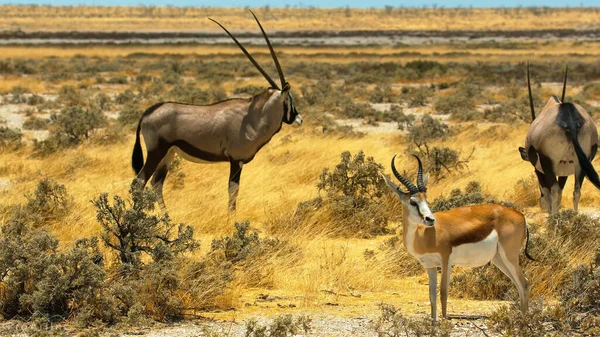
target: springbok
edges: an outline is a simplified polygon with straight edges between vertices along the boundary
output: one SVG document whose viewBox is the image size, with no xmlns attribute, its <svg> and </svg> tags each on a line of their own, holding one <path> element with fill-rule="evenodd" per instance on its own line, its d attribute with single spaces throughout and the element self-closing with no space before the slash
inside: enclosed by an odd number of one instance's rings
<svg viewBox="0 0 600 337">
<path fill-rule="evenodd" d="M 580 191 L 583 181 L 586 175 L 596 188 L 600 188 L 600 179 L 591 162 L 595 157 L 598 146 L 598 135 L 596 125 L 584 108 L 577 104 L 564 102 L 567 80 L 568 67 L 566 68 L 563 85 L 562 96 L 560 100 L 554 95 L 549 99 L 536 119 L 531 90 L 529 64 L 527 63 L 527 81 L 532 121 L 526 137 L 525 147 L 519 147 L 519 151 L 523 160 L 530 162 L 534 167 L 539 183 L 541 207 L 545 209 L 551 214 L 557 212 L 560 208 L 563 189 L 569 175 L 575 175 L 575 179 L 573 196 L 574 210 L 578 211 L 578 203 L 581 195 Z"/>
<path fill-rule="evenodd" d="M 441 288 L 440 292 L 443 317 L 446 317 L 448 290 L 452 266 L 475 267 L 484 265 L 490 261 L 512 280 L 518 289 L 522 311 L 526 312 L 528 307 L 529 282 L 525 277 L 519 265 L 519 253 L 524 239 L 527 238 L 525 246 L 525 255 L 533 260 L 528 252 L 529 234 L 525 218 L 520 212 L 504 206 L 489 204 L 460 207 L 445 211 L 432 213 L 428 205 L 426 187 L 428 176 L 424 177 L 421 160 L 416 156 L 418 162 L 417 185 L 400 175 L 394 164 L 395 156 L 391 160 L 392 173 L 407 188 L 408 192 L 402 190 L 383 174 L 381 174 L 387 184 L 399 197 L 403 205 L 402 222 L 404 244 L 409 253 L 418 259 L 421 265 L 426 269 L 429 279 L 429 290 L 432 320 L 436 322 L 437 267 L 441 267 Z"/>
<path fill-rule="evenodd" d="M 228 30 L 215 20 L 208 18 L 219 25 L 233 40 L 250 61 L 271 85 L 267 90 L 248 99 L 236 98 L 215 103 L 211 105 L 201 106 L 169 102 L 158 103 L 147 109 L 140 118 L 136 133 L 136 139 L 132 155 L 132 166 L 137 175 L 136 179 L 142 179 L 145 185 L 152 176 L 152 186 L 156 189 L 161 207 L 165 208 L 162 193 L 162 187 L 168 171 L 168 166 L 175 153 L 192 162 L 230 162 L 229 187 L 229 211 L 235 211 L 241 175 L 243 165 L 250 162 L 261 148 L 270 141 L 273 136 L 281 130 L 282 123 L 291 124 L 296 121 L 301 126 L 302 120 L 293 103 L 290 84 L 286 81 L 277 57 L 268 37 L 256 16 L 251 12 L 259 26 L 268 46 L 278 72 L 281 83 L 281 89 L 274 81 L 260 66 L 244 47 Z M 143 135 L 148 155 L 145 164 L 140 141 L 140 131 Z"/>
</svg>

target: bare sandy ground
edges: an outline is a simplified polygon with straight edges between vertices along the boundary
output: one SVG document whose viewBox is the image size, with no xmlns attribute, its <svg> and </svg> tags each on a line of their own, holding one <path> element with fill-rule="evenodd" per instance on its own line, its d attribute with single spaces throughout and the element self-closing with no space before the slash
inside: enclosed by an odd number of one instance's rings
<svg viewBox="0 0 600 337">
<path fill-rule="evenodd" d="M 274 44 L 293 46 L 383 46 L 444 44 L 448 42 L 471 45 L 489 42 L 498 43 L 508 42 L 519 43 L 527 42 L 533 39 L 542 39 L 546 41 L 597 41 L 600 37 L 600 30 L 563 30 L 507 31 L 414 31 L 399 30 L 378 31 L 355 31 L 278 31 L 270 33 L 270 37 Z M 230 38 L 220 32 L 208 31 L 186 32 L 79 32 L 72 31 L 58 32 L 43 32 L 1 31 L 0 36 L 0 45 L 64 45 L 113 44 L 117 45 L 126 44 L 203 44 L 210 45 L 231 43 Z M 242 31 L 234 32 L 240 41 L 247 45 L 264 45 L 264 39 L 260 33 Z"/>
</svg>

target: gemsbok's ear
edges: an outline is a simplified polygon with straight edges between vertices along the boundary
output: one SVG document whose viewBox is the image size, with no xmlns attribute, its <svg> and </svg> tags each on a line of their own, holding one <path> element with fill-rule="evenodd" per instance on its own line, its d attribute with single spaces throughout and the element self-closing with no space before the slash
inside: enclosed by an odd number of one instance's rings
<svg viewBox="0 0 600 337">
<path fill-rule="evenodd" d="M 393 182 L 385 175 L 383 173 L 379 172 L 380 175 L 384 180 L 389 188 L 399 196 L 401 200 L 406 200 L 409 196 L 409 194 L 403 191 Z"/>
<path fill-rule="evenodd" d="M 280 91 L 283 93 L 287 93 L 291 90 L 291 86 L 290 84 L 286 82 L 283 86 L 282 90 Z"/>
<path fill-rule="evenodd" d="M 529 161 L 528 153 L 527 152 L 524 147 L 519 147 L 519 151 L 522 159 L 525 161 Z"/>
</svg>

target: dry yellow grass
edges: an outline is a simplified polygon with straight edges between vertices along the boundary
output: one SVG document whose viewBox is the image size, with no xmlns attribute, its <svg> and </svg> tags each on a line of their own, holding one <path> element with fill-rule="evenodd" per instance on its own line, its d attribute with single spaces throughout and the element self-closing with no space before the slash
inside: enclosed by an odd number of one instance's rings
<svg viewBox="0 0 600 337">
<path fill-rule="evenodd" d="M 596 41 L 579 42 L 575 43 L 568 41 L 544 43 L 532 40 L 530 44 L 514 49 L 498 44 L 498 47 L 472 48 L 467 45 L 449 43 L 429 45 L 341 47 L 326 47 L 276 46 L 277 52 L 282 61 L 287 57 L 300 57 L 318 61 L 328 61 L 335 58 L 339 62 L 373 61 L 375 57 L 379 61 L 383 62 L 396 60 L 435 59 L 439 62 L 448 62 L 481 60 L 484 56 L 487 62 L 508 62 L 518 59 L 529 58 L 533 59 L 542 58 L 546 61 L 555 57 L 582 62 L 592 59 L 600 55 L 600 43 Z M 214 45 L 174 45 L 166 47 L 162 45 L 126 45 L 120 46 L 102 45 L 80 46 L 0 46 L 3 58 L 38 58 L 57 57 L 62 58 L 80 55 L 91 57 L 112 57 L 143 53 L 160 55 L 165 54 L 173 54 L 207 56 L 222 58 L 232 55 L 240 55 L 239 49 L 233 44 L 228 46 Z M 251 54 L 268 58 L 268 49 L 264 46 L 247 46 L 248 50 Z"/>
<path fill-rule="evenodd" d="M 453 30 L 490 30 L 597 29 L 600 15 L 597 8 L 557 8 L 467 9 L 418 9 L 402 8 L 380 9 L 355 9 L 275 8 L 269 9 L 259 8 L 254 10 L 259 15 L 265 27 L 274 27 L 278 30 Z M 217 27 L 205 17 L 214 17 L 232 30 L 244 30 L 256 26 L 251 17 L 244 8 L 184 8 L 162 7 L 96 7 L 2 6 L 0 12 L 0 30 L 55 31 L 219 31 Z"/>
<path fill-rule="evenodd" d="M 317 195 L 315 184 L 323 167 L 333 167 L 339 160 L 339 154 L 346 149 L 354 153 L 363 150 L 387 168 L 390 157 L 399 152 L 398 168 L 415 169 L 414 158 L 402 154 L 407 144 L 395 134 L 369 135 L 360 139 L 321 136 L 309 126 L 284 128 L 257 156 L 253 162 L 245 166 L 242 178 L 238 212 L 234 216 L 227 213 L 227 164 L 202 165 L 184 162 L 183 169 L 186 175 L 184 188 L 175 190 L 167 183 L 165 190 L 165 199 L 173 221 L 192 224 L 203 245 L 198 257 L 210 248 L 210 239 L 231 233 L 233 221 L 249 219 L 253 228 L 265 236 L 270 236 L 269 224 L 280 215 L 290 213 L 296 205 Z M 380 255 L 376 263 L 367 262 L 362 255 L 365 249 L 376 250 L 387 237 L 368 239 L 331 239 L 323 235 L 318 222 L 332 221 L 323 216 L 309 229 L 278 233 L 279 237 L 302 248 L 303 255 L 298 263 L 291 264 L 280 257 L 273 257 L 275 268 L 271 276 L 269 289 L 247 289 L 242 279 L 218 299 L 223 307 L 244 308 L 234 315 L 238 318 L 259 314 L 272 315 L 283 310 L 328 313 L 345 316 L 372 315 L 377 303 L 386 302 L 402 306 L 404 312 L 424 314 L 428 312 L 426 275 L 397 279 L 385 275 L 386 259 Z M 73 210 L 67 218 L 51 225 L 52 230 L 66 246 L 79 237 L 97 235 L 101 229 L 95 220 L 95 210 L 90 200 L 103 192 L 124 196 L 134 175 L 129 165 L 133 136 L 127 135 L 128 142 L 108 147 L 89 144 L 43 160 L 28 158 L 26 150 L 4 154 L 0 159 L 0 168 L 8 166 L 9 176 L 4 176 L 15 183 L 9 189 L 0 193 L 0 204 L 13 204 L 25 201 L 24 194 L 31 193 L 40 177 L 49 177 L 65 185 L 74 202 Z M 480 181 L 485 191 L 503 199 L 513 199 L 516 181 L 531 177 L 531 166 L 520 159 L 517 148 L 522 143 L 527 127 L 489 124 L 465 124 L 453 139 L 453 147 L 468 152 L 476 148 L 468 170 L 440 181 L 430 183 L 429 196 L 431 200 L 473 180 Z M 450 299 L 450 311 L 456 313 L 487 313 L 497 306 L 498 302 Z M 253 304 L 258 294 L 266 292 L 283 298 L 284 303 L 295 304 L 298 309 L 280 309 L 275 303 L 245 308 L 245 303 Z M 584 184 L 582 204 L 584 210 L 600 202 L 600 193 L 589 184 Z M 571 208 L 571 180 L 564 191 L 563 206 Z M 541 212 L 538 206 L 527 209 L 528 214 Z M 210 316 L 233 318 L 230 312 Z M 280 142 L 284 136 L 291 136 L 291 142 Z M 337 303 L 341 306 L 333 308 L 325 303 Z M 350 294 L 361 294 L 359 299 Z"/>
</svg>

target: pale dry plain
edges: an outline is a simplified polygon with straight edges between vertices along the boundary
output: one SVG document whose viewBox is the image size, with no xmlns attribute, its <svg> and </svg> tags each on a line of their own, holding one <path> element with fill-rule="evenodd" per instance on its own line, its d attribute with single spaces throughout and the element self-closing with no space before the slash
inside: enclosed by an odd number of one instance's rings
<svg viewBox="0 0 600 337">
<path fill-rule="evenodd" d="M 427 315 L 429 308 L 426 273 L 403 277 L 390 271 L 392 259 L 378 248 L 395 234 L 361 238 L 331 236 L 332 218 L 325 212 L 319 213 L 300 227 L 290 228 L 279 222 L 288 218 L 299 203 L 320 195 L 316 185 L 323 168 L 333 168 L 339 161 L 341 151 L 349 151 L 354 154 L 361 150 L 383 165 L 387 174 L 391 155 L 398 153 L 397 166 L 412 171 L 416 165 L 407 152 L 406 132 L 368 133 L 361 138 L 322 134 L 322 125 L 310 119 L 332 111 L 318 111 L 307 116 L 303 127 L 285 126 L 243 171 L 238 212 L 233 215 L 227 214 L 227 164 L 200 165 L 184 162 L 185 186 L 181 189 L 166 183 L 165 198 L 171 219 L 193 226 L 201 247 L 191 258 L 200 260 L 210 248 L 212 239 L 231 234 L 234 221 L 248 220 L 261 237 L 276 237 L 300 248 L 303 254 L 290 263 L 285 256 L 272 256 L 268 287 L 247 286 L 252 275 L 242 274 L 216 301 L 218 310 L 196 311 L 194 315 L 217 321 L 193 320 L 174 325 L 106 330 L 112 333 L 137 333 L 161 335 L 199 335 L 201 326 L 214 324 L 233 335 L 243 334 L 243 323 L 250 318 L 266 319 L 285 313 L 310 315 L 316 320 L 313 336 L 375 336 L 370 320 L 378 316 L 378 303 L 394 304 L 410 315 Z M 101 231 L 91 200 L 103 192 L 125 196 L 133 176 L 130 159 L 134 137 L 133 130 L 125 128 L 118 143 L 104 146 L 92 141 L 41 159 L 31 157 L 31 145 L 0 155 L 1 180 L 10 182 L 0 192 L 0 205 L 22 204 L 43 176 L 64 184 L 73 199 L 72 210 L 64 219 L 46 224 L 66 248 L 80 237 L 97 235 Z M 551 9 L 535 13 L 528 9 L 472 10 L 430 9 L 421 11 L 394 9 L 389 15 L 383 10 L 327 10 L 257 9 L 268 31 L 275 27 L 281 30 L 346 30 L 360 27 L 369 30 L 403 29 L 454 30 L 598 29 L 598 10 L 572 9 L 559 13 Z M 524 212 L 530 221 L 541 223 L 546 217 L 535 203 L 537 190 L 531 165 L 521 160 L 517 148 L 522 145 L 528 126 L 526 122 L 505 123 L 448 121 L 454 132 L 449 138 L 432 141 L 433 146 L 449 146 L 465 155 L 474 150 L 467 167 L 429 185 L 429 200 L 449 194 L 454 188 L 463 188 L 471 181 L 479 181 L 485 193 L 524 206 Z M 449 43 L 422 46 L 294 47 L 277 48 L 283 65 L 300 61 L 319 64 L 344 64 L 354 62 L 407 62 L 417 60 L 437 61 L 443 64 L 485 62 L 490 64 L 521 63 L 527 60 L 550 63 L 596 63 L 600 52 L 599 41 L 555 40 L 532 39 L 515 50 L 502 44 L 464 50 L 464 45 Z M 74 30 L 113 31 L 216 30 L 203 19 L 208 15 L 218 18 L 227 26 L 239 30 L 254 29 L 254 24 L 242 9 L 145 9 L 14 7 L 3 7 L 0 29 L 31 31 Z M 76 56 L 114 58 L 145 53 L 153 57 L 168 54 L 210 62 L 239 57 L 239 50 L 231 46 L 184 45 L 168 46 L 42 46 L 0 46 L 0 60 L 70 58 Z M 0 80 L 0 91 L 7 93 L 17 85 L 37 94 L 57 94 L 63 85 L 87 85 L 113 96 L 127 89 L 127 85 L 98 85 L 96 78 L 47 81 L 36 75 L 3 74 Z M 486 315 L 506 301 L 478 301 L 450 296 L 449 311 L 454 314 Z M 390 83 L 394 94 L 400 96 L 403 86 L 460 82 L 464 73 L 422 80 L 400 80 Z M 580 208 L 589 213 L 596 213 L 600 194 L 591 184 L 585 183 Z M 259 76 L 246 76 L 222 80 L 219 84 L 231 96 L 234 89 L 242 85 L 265 85 Z M 469 323 L 457 320 L 454 324 L 456 335 L 484 335 Z M 295 78 L 292 73 L 287 77 L 300 97 L 300 85 L 314 85 L 319 78 Z M 548 295 L 548 284 L 534 276 L 533 296 Z M 558 94 L 559 78 L 538 88 L 546 97 L 552 93 Z M 573 184 L 571 178 L 565 189 L 562 205 L 570 209 Z M 258 54 L 260 63 L 268 64 L 269 59 L 263 47 L 251 47 L 250 51 Z M 431 100 L 414 111 L 420 113 L 434 113 Z M 569 96 L 580 92 L 585 83 L 580 81 L 568 90 Z M 129 70 L 108 75 L 135 78 L 136 72 Z M 586 103 L 599 110 L 600 97 L 593 96 Z M 28 109 L 25 104 L 4 104 L 0 109 L 13 108 Z M 197 80 L 196 86 L 205 90 L 214 84 Z M 365 250 L 374 250 L 376 258 L 371 260 L 365 258 Z M 528 181 L 529 190 L 518 189 L 518 181 Z M 389 225 L 393 229 L 399 225 L 398 213 Z M 79 329 L 66 323 L 68 333 L 76 333 Z M 160 78 L 160 69 L 149 72 Z M 119 111 L 109 111 L 108 116 L 116 116 Z M 264 293 L 274 301 L 264 301 Z M 482 327 L 485 321 L 475 322 Z"/>
</svg>

